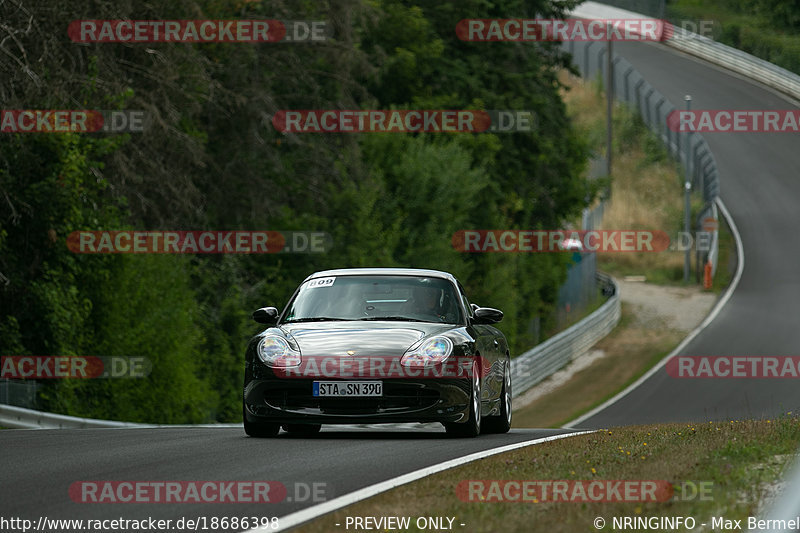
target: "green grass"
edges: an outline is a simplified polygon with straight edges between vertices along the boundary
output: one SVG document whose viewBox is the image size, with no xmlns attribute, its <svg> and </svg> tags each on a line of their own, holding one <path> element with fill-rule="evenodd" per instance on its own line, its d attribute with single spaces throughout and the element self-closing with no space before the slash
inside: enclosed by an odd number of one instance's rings
<svg viewBox="0 0 800 533">
<path fill-rule="evenodd" d="M 665 424 L 617 428 L 545 443 L 494 456 L 436 474 L 376 496 L 302 526 L 298 530 L 311 533 L 343 530 L 347 517 L 382 516 L 406 516 L 414 518 L 422 516 L 454 517 L 459 530 L 485 532 L 523 532 L 536 531 L 561 532 L 592 531 L 594 518 L 602 517 L 607 521 L 603 531 L 612 531 L 612 518 L 623 516 L 692 516 L 700 524 L 716 516 L 739 520 L 755 515 L 771 484 L 780 478 L 790 458 L 800 442 L 800 419 L 789 414 L 777 420 L 706 422 L 700 421 L 696 424 Z M 659 480 L 672 487 L 672 497 L 665 501 L 648 502 L 630 501 L 609 503 L 533 501 L 520 502 L 464 501 L 456 495 L 456 486 L 468 480 L 516 480 L 520 481 L 567 480 L 573 481 L 612 480 Z M 420 530 L 412 526 L 408 531 Z"/>
<path fill-rule="evenodd" d="M 683 184 L 684 178 L 683 169 L 668 153 L 660 139 L 648 129 L 636 112 L 621 103 L 614 106 L 614 148 L 611 183 L 611 193 L 604 212 L 603 228 L 664 231 L 673 239 L 683 230 L 684 208 Z M 649 282 L 661 285 L 683 285 L 684 252 L 668 250 L 660 252 L 598 252 L 599 268 L 617 277 L 644 274 Z M 604 93 L 600 81 L 589 82 L 576 78 L 565 77 L 563 81 L 572 87 L 564 95 L 570 117 L 587 140 L 593 152 L 602 154 L 605 150 Z M 705 205 L 700 193 L 696 189 L 690 197 L 691 220 L 695 221 Z M 697 286 L 702 284 L 702 276 L 697 277 L 694 255 L 692 251 L 692 268 L 689 285 Z M 573 220 L 573 226 L 579 226 L 580 220 Z"/>
<path fill-rule="evenodd" d="M 605 530 L 610 530 L 613 516 L 693 516 L 699 523 L 715 515 L 738 520 L 754 514 L 769 485 L 780 478 L 788 458 L 800 442 L 800 421 L 789 414 L 780 420 L 732 421 L 724 423 L 672 424 L 626 427 L 555 441 L 487 458 L 404 485 L 301 526 L 299 531 L 316 532 L 343 530 L 347 517 L 408 516 L 414 518 L 422 516 L 453 517 L 471 531 L 529 532 L 534 524 L 537 531 L 596 531 L 592 521 L 599 516 L 606 518 Z M 641 376 L 676 346 L 684 334 L 670 330 L 653 331 L 633 325 L 631 313 L 623 304 L 623 316 L 617 328 L 596 346 L 610 354 L 576 375 L 566 385 L 537 401 L 537 410 L 514 412 L 514 427 L 561 425 L 607 400 Z M 637 198 L 646 208 L 618 215 L 616 220 L 634 219 L 640 223 L 624 227 L 680 230 L 683 200 L 680 187 L 681 170 L 623 109 L 618 109 L 620 128 L 612 202 L 620 202 L 621 190 L 639 188 Z M 457 497 L 456 488 L 461 481 L 477 479 L 548 480 L 589 480 L 598 479 L 664 480 L 674 487 L 676 496 L 668 502 L 585 503 L 532 503 L 464 502 Z M 680 284 L 684 254 L 673 251 L 674 257 L 661 254 L 641 254 L 638 262 L 622 254 L 603 254 L 601 268 L 615 275 L 645 274 L 650 282 Z M 732 235 L 723 220 L 720 224 L 720 263 L 713 291 L 719 291 L 730 282 L 735 251 Z M 595 98 L 583 88 L 569 96 L 585 115 L 576 119 L 592 136 L 598 138 Z M 710 498 L 691 497 L 683 487 L 710 486 Z M 699 198 L 692 197 L 693 211 L 700 210 Z M 547 413 L 547 420 L 531 413 Z"/>
<path fill-rule="evenodd" d="M 634 382 L 674 349 L 685 336 L 685 332 L 663 328 L 656 330 L 633 322 L 630 308 L 623 303 L 621 321 L 615 329 L 593 348 L 605 351 L 605 356 L 574 375 L 569 382 L 515 412 L 515 420 L 518 427 L 558 427 L 603 403 Z M 620 145 L 628 148 L 614 155 L 620 163 L 613 185 L 612 197 L 621 198 L 647 208 L 622 210 L 612 204 L 607 210 L 613 222 L 604 227 L 630 227 L 631 220 L 648 228 L 666 228 L 673 233 L 681 229 L 683 198 L 677 195 L 682 174 L 678 165 L 671 161 L 664 150 L 635 117 L 628 115 L 617 120 L 627 125 L 620 129 Z M 619 278 L 630 275 L 644 275 L 650 284 L 682 286 L 684 252 L 671 252 L 630 254 L 610 253 L 599 254 L 599 268 Z M 568 100 L 571 117 L 592 131 L 603 126 L 595 119 L 586 119 L 597 114 L 593 99 L 603 99 L 596 86 L 578 82 L 572 90 Z M 726 221 L 722 219 L 719 225 L 719 263 L 711 291 L 718 294 L 728 286 L 735 271 L 736 252 L 734 240 Z M 692 268 L 689 285 L 697 287 L 702 285 L 702 271 L 696 276 L 695 255 L 692 251 Z M 702 201 L 696 193 L 692 198 L 693 221 L 702 207 Z M 623 108 L 616 111 L 623 115 L 630 112 Z"/>
<path fill-rule="evenodd" d="M 667 355 L 681 340 L 685 334 L 679 331 L 663 328 L 654 329 L 635 324 L 633 313 L 628 304 L 623 303 L 620 322 L 611 333 L 595 345 L 594 349 L 602 350 L 605 355 L 574 375 L 565 384 L 514 412 L 514 427 L 560 427 L 601 404 L 635 381 Z"/>
<path fill-rule="evenodd" d="M 519 427 L 558 427 L 601 404 L 634 382 L 674 349 L 685 336 L 685 332 L 664 328 L 652 328 L 634 324 L 629 307 L 623 303 L 621 320 L 616 329 L 593 348 L 605 351 L 605 356 L 574 375 L 569 382 L 515 412 L 515 424 Z M 625 108 L 616 110 L 622 116 L 617 120 L 626 126 L 620 128 L 620 147 L 627 147 L 615 155 L 618 165 L 613 185 L 612 202 L 626 200 L 636 205 L 631 209 L 610 204 L 605 212 L 612 223 L 604 223 L 604 227 L 626 227 L 665 228 L 672 233 L 681 229 L 683 200 L 678 185 L 682 175 L 679 168 L 643 126 Z M 684 254 L 680 250 L 656 253 L 602 253 L 599 258 L 599 268 L 617 277 L 644 275 L 649 283 L 682 286 Z M 574 79 L 574 86 L 568 97 L 570 114 L 577 123 L 583 125 L 588 134 L 603 126 L 597 121 L 596 99 L 602 99 L 595 86 Z M 735 267 L 735 247 L 732 235 L 723 219 L 720 224 L 720 260 L 711 290 L 718 294 L 730 283 Z M 697 279 L 692 251 L 692 268 L 689 285 L 701 287 L 702 275 Z M 699 195 L 692 195 L 692 210 L 697 214 L 703 205 Z"/>
</svg>

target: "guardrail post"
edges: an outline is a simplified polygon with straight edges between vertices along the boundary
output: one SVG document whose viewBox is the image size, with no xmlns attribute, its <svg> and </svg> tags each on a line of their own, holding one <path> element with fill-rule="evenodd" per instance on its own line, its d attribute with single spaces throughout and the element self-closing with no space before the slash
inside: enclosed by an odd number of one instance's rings
<svg viewBox="0 0 800 533">
<path fill-rule="evenodd" d="M 584 68 L 583 72 L 584 76 L 588 78 L 590 72 L 589 55 L 593 42 L 589 42 L 584 48 Z"/>
<path fill-rule="evenodd" d="M 629 76 L 634 70 L 632 66 L 629 66 L 624 75 L 625 100 L 625 101 L 630 103 L 630 83 Z"/>
</svg>

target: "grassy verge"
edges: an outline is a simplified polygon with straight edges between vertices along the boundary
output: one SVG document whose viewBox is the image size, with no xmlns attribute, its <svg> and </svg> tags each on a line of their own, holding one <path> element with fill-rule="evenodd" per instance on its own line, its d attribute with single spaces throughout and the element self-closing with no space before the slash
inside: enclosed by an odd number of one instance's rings
<svg viewBox="0 0 800 533">
<path fill-rule="evenodd" d="M 674 239 L 683 228 L 683 176 L 681 168 L 670 156 L 659 139 L 650 131 L 636 114 L 624 105 L 616 104 L 613 117 L 614 139 L 612 165 L 611 193 L 604 210 L 603 227 L 607 229 L 624 229 L 662 231 Z M 684 252 L 677 250 L 660 252 L 599 252 L 598 259 L 600 268 L 614 276 L 645 275 L 650 283 L 675 285 L 682 284 L 684 261 Z M 563 93 L 571 120 L 588 140 L 592 149 L 597 153 L 605 152 L 605 98 L 598 82 L 588 82 L 579 78 L 563 75 L 561 80 L 571 88 Z M 703 207 L 700 194 L 696 191 L 691 198 L 691 216 L 694 221 Z M 699 284 L 693 269 L 690 284 Z"/>
<path fill-rule="evenodd" d="M 599 405 L 637 379 L 671 351 L 684 337 L 685 333 L 670 329 L 634 324 L 633 311 L 623 303 L 621 320 L 616 329 L 593 348 L 605 351 L 606 355 L 575 375 L 564 385 L 514 412 L 514 427 L 559 427 L 583 413 Z"/>
<path fill-rule="evenodd" d="M 596 517 L 604 517 L 606 524 L 602 530 L 612 531 L 613 517 L 687 516 L 695 518 L 698 531 L 709 531 L 712 517 L 741 520 L 757 513 L 757 505 L 768 493 L 770 485 L 780 477 L 788 461 L 800 442 L 800 420 L 789 415 L 778 420 L 737 421 L 691 425 L 671 424 L 619 428 L 550 442 L 491 457 L 440 473 L 376 496 L 302 526 L 303 532 L 344 531 L 347 517 L 411 516 L 411 527 L 401 531 L 419 531 L 414 522 L 417 517 L 451 517 L 456 531 L 515 532 L 541 531 L 568 532 L 597 530 L 593 524 Z M 548 502 L 537 492 L 538 501 L 510 502 L 491 501 L 488 482 L 480 494 L 490 501 L 461 501 L 455 489 L 464 480 L 499 480 L 663 480 L 674 488 L 673 496 L 668 501 L 646 502 L 629 501 L 610 503 L 582 502 Z M 685 530 L 680 528 L 659 528 L 661 530 Z M 699 527 L 704 521 L 709 527 Z"/>
<path fill-rule="evenodd" d="M 675 348 L 685 336 L 685 332 L 669 328 L 665 325 L 641 324 L 633 320 L 633 310 L 623 303 L 621 321 L 615 330 L 594 347 L 605 352 L 605 356 L 574 375 L 569 382 L 516 411 L 514 425 L 518 427 L 558 427 L 602 403 L 632 383 Z M 614 156 L 614 179 L 611 186 L 611 200 L 605 211 L 604 228 L 664 229 L 673 232 L 679 231 L 683 203 L 679 188 L 679 170 L 642 124 L 634 119 L 625 108 L 615 110 L 619 139 Z M 675 285 L 682 284 L 684 253 L 670 251 L 657 253 L 602 253 L 598 258 L 599 268 L 616 276 L 644 275 L 649 283 Z M 603 127 L 602 113 L 597 111 L 604 99 L 597 87 L 577 79 L 561 78 L 572 86 L 565 96 L 571 116 L 590 139 L 596 139 Z M 729 227 L 723 218 L 720 222 L 719 264 L 711 291 L 719 293 L 729 284 L 736 266 L 735 243 Z M 693 269 L 690 284 L 698 285 Z"/>
<path fill-rule="evenodd" d="M 800 421 L 788 415 L 781 420 L 627 427 L 551 442 L 488 458 L 405 485 L 328 515 L 302 527 L 307 532 L 346 530 L 347 517 L 411 516 L 411 531 L 422 530 L 414 526 L 415 517 L 454 517 L 454 528 L 475 531 L 531 531 L 534 523 L 538 531 L 593 531 L 595 517 L 605 517 L 607 530 L 611 530 L 613 517 L 693 516 L 699 524 L 716 516 L 739 520 L 752 514 L 800 441 Z M 620 325 L 595 347 L 609 354 L 575 375 L 568 383 L 514 414 L 514 427 L 556 427 L 601 403 L 638 378 L 674 348 L 686 334 L 657 324 L 638 324 L 630 307 L 623 305 Z M 611 200 L 606 210 L 605 228 L 680 231 L 682 204 L 679 169 L 642 125 L 623 108 L 616 109 L 615 127 L 617 132 Z M 677 496 L 666 502 L 585 503 L 563 502 L 464 502 L 457 497 L 456 485 L 469 479 L 558 480 L 628 479 L 665 480 L 675 487 Z M 680 284 L 684 259 L 681 252 L 600 255 L 600 268 L 618 275 L 644 274 L 650 282 Z M 572 79 L 573 89 L 565 95 L 575 123 L 592 139 L 602 139 L 602 94 L 590 85 Z M 713 291 L 729 284 L 735 261 L 733 238 L 723 222 L 720 226 L 720 266 Z M 701 488 L 711 491 L 690 498 L 691 489 Z"/>
</svg>

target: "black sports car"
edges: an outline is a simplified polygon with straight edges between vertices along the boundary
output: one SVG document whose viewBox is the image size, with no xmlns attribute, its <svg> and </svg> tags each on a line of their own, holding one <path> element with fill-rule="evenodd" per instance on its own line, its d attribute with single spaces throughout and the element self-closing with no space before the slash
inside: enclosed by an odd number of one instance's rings
<svg viewBox="0 0 800 533">
<path fill-rule="evenodd" d="M 291 433 L 314 434 L 323 424 L 422 422 L 441 422 L 448 433 L 470 437 L 489 432 L 508 432 L 511 422 L 510 354 L 505 336 L 491 325 L 503 319 L 503 312 L 469 303 L 461 284 L 449 273 L 431 270 L 371 268 L 332 270 L 314 273 L 300 285 L 281 314 L 275 307 L 263 307 L 252 314 L 255 321 L 271 326 L 251 339 L 246 352 L 243 415 L 245 433 L 255 437 L 275 437 L 281 428 Z"/>
</svg>

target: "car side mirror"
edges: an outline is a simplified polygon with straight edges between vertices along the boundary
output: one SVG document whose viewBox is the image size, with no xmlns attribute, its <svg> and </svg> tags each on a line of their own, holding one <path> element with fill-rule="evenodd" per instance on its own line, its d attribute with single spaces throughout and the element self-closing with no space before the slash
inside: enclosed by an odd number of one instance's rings
<svg viewBox="0 0 800 533">
<path fill-rule="evenodd" d="M 279 314 L 278 310 L 274 307 L 265 307 L 257 310 L 253 312 L 252 317 L 255 322 L 263 324 L 276 324 Z"/>
<path fill-rule="evenodd" d="M 503 312 L 497 309 L 484 307 L 475 308 L 473 315 L 473 324 L 493 324 L 501 321 L 504 315 Z"/>
</svg>

